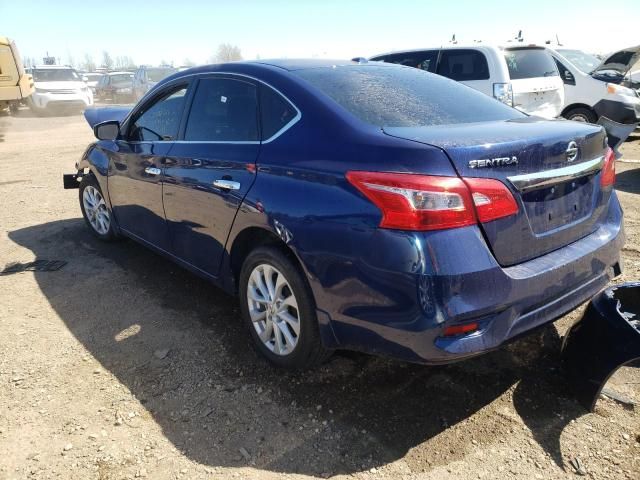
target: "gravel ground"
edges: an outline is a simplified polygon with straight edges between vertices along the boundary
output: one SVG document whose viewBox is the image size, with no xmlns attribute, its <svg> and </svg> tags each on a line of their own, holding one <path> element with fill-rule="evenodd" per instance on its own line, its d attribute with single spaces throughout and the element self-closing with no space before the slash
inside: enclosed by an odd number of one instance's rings
<svg viewBox="0 0 640 480">
<path fill-rule="evenodd" d="M 130 241 L 106 245 L 91 237 L 81 218 L 76 191 L 63 191 L 61 173 L 69 173 L 93 135 L 81 116 L 36 118 L 23 111 L 21 117 L 0 117 L 0 265 L 42 258 L 69 262 L 59 271 L 0 276 L 0 479 L 114 479 L 144 477 L 156 479 L 323 477 L 461 479 L 481 478 L 566 479 L 578 474 L 572 462 L 577 458 L 588 479 L 640 479 L 640 409 L 602 398 L 594 414 L 587 414 L 575 401 L 558 366 L 561 336 L 580 313 L 574 312 L 538 333 L 481 358 L 445 367 L 429 368 L 351 353 L 337 354 L 322 369 L 293 375 L 272 369 L 253 353 L 239 324 L 236 301 L 173 264 Z M 639 163 L 618 163 L 618 189 L 626 214 L 627 243 L 623 253 L 625 272 L 620 281 L 640 278 L 640 134 L 634 136 L 622 147 L 626 157 Z M 608 386 L 638 403 L 640 399 L 640 369 L 621 370 Z"/>
</svg>

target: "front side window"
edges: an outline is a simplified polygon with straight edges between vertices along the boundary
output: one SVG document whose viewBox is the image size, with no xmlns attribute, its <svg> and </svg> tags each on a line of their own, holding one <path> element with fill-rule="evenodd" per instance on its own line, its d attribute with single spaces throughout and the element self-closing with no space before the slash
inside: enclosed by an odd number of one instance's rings
<svg viewBox="0 0 640 480">
<path fill-rule="evenodd" d="M 505 51 L 505 57 L 511 80 L 556 76 L 560 75 L 550 54 L 545 50 L 541 48 L 525 48 L 521 49 L 510 49 Z"/>
<path fill-rule="evenodd" d="M 485 56 L 482 52 L 475 50 L 453 49 L 455 50 L 447 50 L 442 52 L 440 61 L 438 67 L 437 73 L 451 79 L 458 81 L 462 81 L 485 80 L 490 78 L 488 64 Z"/>
<path fill-rule="evenodd" d="M 297 113 L 296 109 L 283 97 L 272 89 L 266 86 L 261 86 L 261 110 L 262 140 L 267 140 L 277 133 L 296 117 Z"/>
<path fill-rule="evenodd" d="M 466 123 L 505 120 L 526 117 L 522 113 L 466 86 L 437 75 L 415 69 L 392 66 L 368 64 L 368 65 L 341 66 L 334 68 L 314 68 L 297 70 L 293 72 L 362 121 L 379 127 L 409 127 Z"/>
<path fill-rule="evenodd" d="M 169 141 L 174 140 L 177 136 L 184 105 L 187 86 L 182 86 L 174 88 L 163 97 L 156 101 L 148 107 L 145 106 L 132 125 L 130 129 L 129 140 L 134 141 Z"/>
<path fill-rule="evenodd" d="M 217 141 L 221 142 L 258 141 L 258 127 L 257 90 L 254 84 L 239 80 L 227 78 L 206 78 L 199 81 L 187 122 L 185 132 L 184 139 L 188 141 Z"/>
</svg>

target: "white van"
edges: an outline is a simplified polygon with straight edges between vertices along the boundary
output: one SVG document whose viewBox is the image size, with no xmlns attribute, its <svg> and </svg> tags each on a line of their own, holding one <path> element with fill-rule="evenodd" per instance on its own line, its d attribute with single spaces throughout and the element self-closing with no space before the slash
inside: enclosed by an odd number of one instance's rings
<svg viewBox="0 0 640 480">
<path fill-rule="evenodd" d="M 563 83 L 553 59 L 543 47 L 532 45 L 518 45 L 503 47 L 478 44 L 470 46 L 460 46 L 456 45 L 436 48 L 396 52 L 371 57 L 370 60 L 407 65 L 441 75 L 460 82 L 497 99 L 526 113 L 546 118 L 554 118 L 560 115 L 564 102 Z"/>
<path fill-rule="evenodd" d="M 631 124 L 640 122 L 640 96 L 634 88 L 640 89 L 640 78 L 634 78 L 635 69 L 640 69 L 640 46 L 616 52 L 601 62 L 597 57 L 578 50 L 560 47 L 548 48 L 556 63 L 564 83 L 565 97 L 565 106 L 561 115 L 571 120 L 595 123 L 603 116 L 619 123 Z"/>
</svg>

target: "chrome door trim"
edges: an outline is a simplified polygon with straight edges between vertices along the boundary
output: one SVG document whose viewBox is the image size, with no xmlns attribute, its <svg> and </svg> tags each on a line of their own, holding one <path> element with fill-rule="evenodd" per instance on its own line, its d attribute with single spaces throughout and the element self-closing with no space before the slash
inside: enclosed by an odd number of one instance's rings
<svg viewBox="0 0 640 480">
<path fill-rule="evenodd" d="M 516 189 L 522 193 L 539 188 L 565 182 L 593 174 L 601 170 L 604 164 L 604 155 L 592 160 L 582 163 L 545 171 L 507 177 L 507 179 Z"/>
</svg>

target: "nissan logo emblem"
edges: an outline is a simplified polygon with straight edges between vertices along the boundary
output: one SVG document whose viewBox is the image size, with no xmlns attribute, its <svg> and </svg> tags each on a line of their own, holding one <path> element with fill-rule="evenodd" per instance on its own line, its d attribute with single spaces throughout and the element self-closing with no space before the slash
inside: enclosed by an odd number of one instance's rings
<svg viewBox="0 0 640 480">
<path fill-rule="evenodd" d="M 576 142 L 575 141 L 571 141 L 568 145 L 566 152 L 567 161 L 570 162 L 574 161 L 578 156 L 578 147 Z"/>
</svg>

